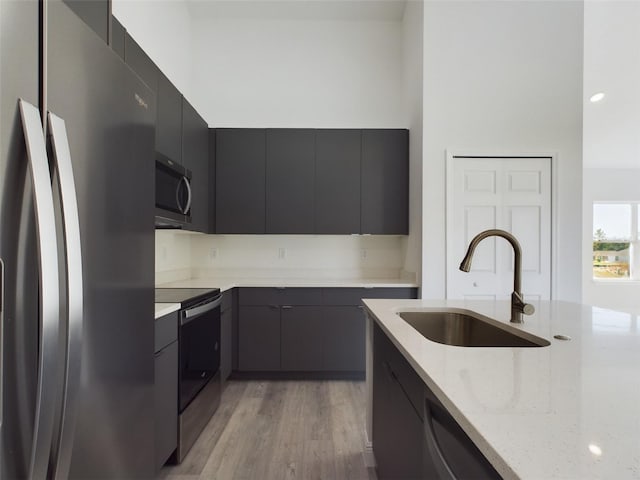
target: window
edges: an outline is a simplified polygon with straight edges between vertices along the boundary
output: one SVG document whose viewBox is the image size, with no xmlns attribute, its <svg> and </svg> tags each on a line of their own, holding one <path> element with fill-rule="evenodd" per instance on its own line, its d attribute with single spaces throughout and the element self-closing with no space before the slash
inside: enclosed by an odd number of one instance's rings
<svg viewBox="0 0 640 480">
<path fill-rule="evenodd" d="M 640 279 L 640 271 L 634 271 L 634 252 L 640 251 L 639 235 L 640 213 L 637 203 L 594 203 L 593 208 L 593 277 L 599 279 Z"/>
</svg>

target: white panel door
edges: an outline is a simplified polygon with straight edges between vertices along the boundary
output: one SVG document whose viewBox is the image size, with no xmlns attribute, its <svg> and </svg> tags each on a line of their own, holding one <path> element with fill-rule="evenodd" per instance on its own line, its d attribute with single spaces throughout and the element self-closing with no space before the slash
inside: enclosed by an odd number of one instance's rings
<svg viewBox="0 0 640 480">
<path fill-rule="evenodd" d="M 513 289 L 513 251 L 509 243 L 502 238 L 492 237 L 483 240 L 475 251 L 471 271 L 467 273 L 459 271 L 459 265 L 472 238 L 483 230 L 496 228 L 505 230 L 515 235 L 522 247 L 522 288 L 525 298 L 530 301 L 550 298 L 551 292 L 551 158 L 487 158 L 453 157 L 449 172 L 451 177 L 447 183 L 447 298 L 486 299 L 508 299 Z"/>
</svg>

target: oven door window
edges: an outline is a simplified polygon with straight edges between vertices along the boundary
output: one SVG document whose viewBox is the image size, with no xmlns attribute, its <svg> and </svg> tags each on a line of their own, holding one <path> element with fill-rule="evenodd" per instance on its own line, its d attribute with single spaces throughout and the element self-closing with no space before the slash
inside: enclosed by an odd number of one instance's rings
<svg viewBox="0 0 640 480">
<path fill-rule="evenodd" d="M 220 308 L 218 307 L 195 318 L 180 327 L 179 339 L 180 343 L 179 353 L 180 359 L 179 381 L 180 385 L 179 399 L 180 405 L 180 412 L 182 412 L 215 374 L 219 370 L 220 358 Z"/>
</svg>

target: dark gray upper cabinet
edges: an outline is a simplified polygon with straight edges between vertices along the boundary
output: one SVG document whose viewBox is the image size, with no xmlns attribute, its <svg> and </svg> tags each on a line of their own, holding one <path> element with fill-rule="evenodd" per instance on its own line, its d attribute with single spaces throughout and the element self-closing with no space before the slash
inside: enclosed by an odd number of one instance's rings
<svg viewBox="0 0 640 480">
<path fill-rule="evenodd" d="M 110 9 L 109 0 L 63 0 L 70 8 L 77 15 L 106 43 L 108 43 L 108 38 L 110 15 Z"/>
<path fill-rule="evenodd" d="M 158 87 L 158 80 L 159 70 L 155 64 L 133 38 L 125 31 L 125 62 L 153 91 L 157 93 Z"/>
<path fill-rule="evenodd" d="M 182 163 L 182 95 L 178 90 L 161 71 L 158 71 L 157 108 L 156 139 L 156 151 L 170 159 L 178 163 Z"/>
<path fill-rule="evenodd" d="M 112 34 L 111 37 L 111 47 L 124 61 L 125 57 L 125 29 L 121 23 L 114 17 L 111 17 Z"/>
<path fill-rule="evenodd" d="M 267 129 L 266 134 L 266 233 L 279 234 L 314 234 L 314 198 L 315 134 L 314 130 L 308 129 Z"/>
<path fill-rule="evenodd" d="M 209 130 L 206 122 L 190 104 L 187 100 L 183 98 L 182 115 L 182 164 L 192 172 L 191 188 L 192 192 L 191 214 L 192 222 L 188 227 L 189 230 L 205 233 L 209 233 Z"/>
<path fill-rule="evenodd" d="M 355 234 L 360 233 L 360 192 L 361 130 L 316 130 L 316 186 L 315 191 L 316 203 L 315 207 L 316 233 L 323 234 Z"/>
<path fill-rule="evenodd" d="M 216 206 L 216 233 L 255 234 L 265 234 L 265 129 L 218 129 L 216 135 Z"/>
<path fill-rule="evenodd" d="M 209 217 L 210 233 L 216 233 L 216 129 L 209 129 Z"/>
<path fill-rule="evenodd" d="M 381 130 L 362 130 L 361 217 L 361 233 L 374 234 L 408 234 L 408 203 L 409 179 L 408 130 L 400 129 L 385 129 Z"/>
</svg>

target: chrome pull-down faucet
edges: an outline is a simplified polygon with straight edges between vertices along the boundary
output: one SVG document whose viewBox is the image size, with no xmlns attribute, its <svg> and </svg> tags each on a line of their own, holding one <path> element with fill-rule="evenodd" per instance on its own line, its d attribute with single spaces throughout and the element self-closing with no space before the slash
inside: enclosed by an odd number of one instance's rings
<svg viewBox="0 0 640 480">
<path fill-rule="evenodd" d="M 473 254 L 478 244 L 484 239 L 491 236 L 497 236 L 505 239 L 512 245 L 514 252 L 514 285 L 511 297 L 511 317 L 510 322 L 515 323 L 523 323 L 523 314 L 530 315 L 534 313 L 535 309 L 533 305 L 526 303 L 523 299 L 521 291 L 521 246 L 515 237 L 510 233 L 503 230 L 495 229 L 490 229 L 480 233 L 473 238 L 470 243 L 467 252 L 460 265 L 460 270 L 466 272 L 470 271 Z"/>
</svg>

